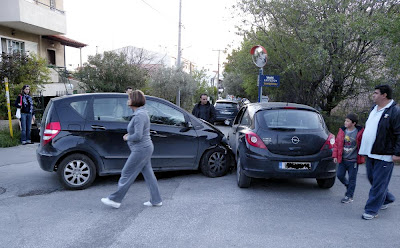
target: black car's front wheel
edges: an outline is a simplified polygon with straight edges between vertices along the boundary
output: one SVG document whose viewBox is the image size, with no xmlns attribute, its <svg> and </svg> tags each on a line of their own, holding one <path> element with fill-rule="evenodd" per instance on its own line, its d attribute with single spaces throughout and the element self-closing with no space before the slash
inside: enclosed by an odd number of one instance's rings
<svg viewBox="0 0 400 248">
<path fill-rule="evenodd" d="M 237 183 L 240 188 L 248 188 L 250 186 L 251 182 L 251 177 L 246 176 L 243 172 L 240 161 L 240 157 L 238 155 L 237 160 L 237 174 L 236 172 L 237 178 Z"/>
<path fill-rule="evenodd" d="M 228 160 L 229 155 L 225 154 L 225 150 L 221 148 L 214 148 L 205 152 L 202 158 L 200 168 L 203 174 L 209 177 L 218 177 L 226 175 L 229 169 L 229 158 Z"/>
<path fill-rule="evenodd" d="M 71 189 L 83 189 L 89 187 L 93 182 L 96 176 L 96 169 L 94 164 L 92 160 L 88 156 L 81 154 L 71 154 L 62 160 L 59 166 L 57 171 L 61 182 L 66 188 Z"/>
<path fill-rule="evenodd" d="M 319 187 L 324 189 L 328 189 L 332 187 L 334 185 L 336 177 L 331 177 L 333 178 L 320 179 L 316 179 Z"/>
</svg>

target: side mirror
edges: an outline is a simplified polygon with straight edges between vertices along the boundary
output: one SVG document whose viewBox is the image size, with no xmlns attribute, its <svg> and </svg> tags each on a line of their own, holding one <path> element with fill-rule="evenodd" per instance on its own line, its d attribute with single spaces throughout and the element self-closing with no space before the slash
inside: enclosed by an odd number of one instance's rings
<svg viewBox="0 0 400 248">
<path fill-rule="evenodd" d="M 228 126 L 232 126 L 233 122 L 232 120 L 228 119 L 224 121 L 224 124 Z"/>
<path fill-rule="evenodd" d="M 179 131 L 182 132 L 186 132 L 193 128 L 193 126 L 191 122 L 184 122 L 183 125 L 184 127 Z"/>
</svg>

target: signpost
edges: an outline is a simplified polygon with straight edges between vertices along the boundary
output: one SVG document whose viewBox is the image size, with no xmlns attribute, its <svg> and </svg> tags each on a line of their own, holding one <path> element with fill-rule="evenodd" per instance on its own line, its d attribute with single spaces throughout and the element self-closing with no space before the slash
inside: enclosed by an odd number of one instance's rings
<svg viewBox="0 0 400 248">
<path fill-rule="evenodd" d="M 11 115 L 10 98 L 9 90 L 8 85 L 8 78 L 6 78 L 8 77 L 4 78 L 5 87 L 6 91 L 6 97 L 8 113 L 9 124 L 9 128 L 11 137 L 13 137 L 12 122 Z"/>
<path fill-rule="evenodd" d="M 267 62 L 267 52 L 265 48 L 259 45 L 253 47 L 250 52 L 252 55 L 253 62 L 256 66 L 260 68 L 259 70 L 258 81 L 257 83 L 258 87 L 258 102 L 261 102 L 262 94 L 262 87 L 279 87 L 280 81 L 280 76 L 276 75 L 263 75 L 263 68 Z"/>
</svg>

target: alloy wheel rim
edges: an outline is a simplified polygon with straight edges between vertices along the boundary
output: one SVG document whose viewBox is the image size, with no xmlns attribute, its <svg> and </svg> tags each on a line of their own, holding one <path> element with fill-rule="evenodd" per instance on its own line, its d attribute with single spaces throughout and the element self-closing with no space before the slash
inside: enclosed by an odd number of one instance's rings
<svg viewBox="0 0 400 248">
<path fill-rule="evenodd" d="M 73 160 L 68 163 L 65 167 L 65 168 L 63 172 L 64 179 L 70 184 L 74 186 L 80 186 L 84 184 L 89 180 L 90 174 L 91 173 L 90 168 L 86 162 L 82 160 Z"/>
<path fill-rule="evenodd" d="M 210 157 L 208 163 L 211 171 L 216 172 L 222 171 L 225 168 L 226 164 L 226 158 L 224 154 L 220 152 L 214 152 Z"/>
</svg>

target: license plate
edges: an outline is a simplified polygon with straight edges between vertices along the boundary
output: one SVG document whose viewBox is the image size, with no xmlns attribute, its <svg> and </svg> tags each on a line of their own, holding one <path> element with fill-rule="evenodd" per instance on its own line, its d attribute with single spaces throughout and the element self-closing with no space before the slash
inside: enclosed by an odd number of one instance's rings
<svg viewBox="0 0 400 248">
<path fill-rule="evenodd" d="M 220 111 L 221 114 L 233 114 L 233 112 L 224 111 Z"/>
<path fill-rule="evenodd" d="M 280 162 L 279 164 L 279 168 L 281 169 L 290 170 L 311 170 L 311 163 L 309 162 Z"/>
</svg>

